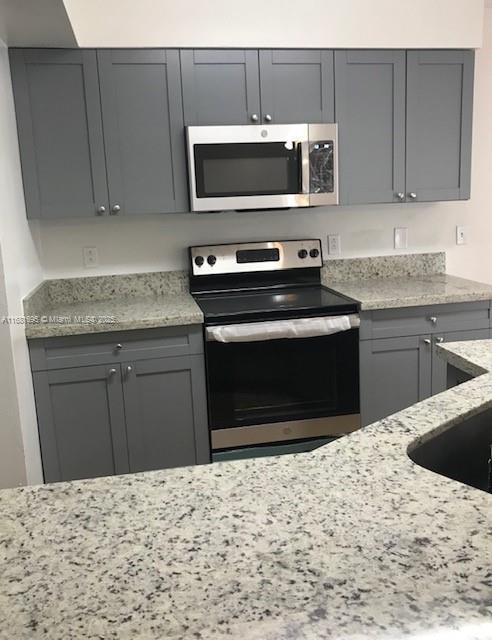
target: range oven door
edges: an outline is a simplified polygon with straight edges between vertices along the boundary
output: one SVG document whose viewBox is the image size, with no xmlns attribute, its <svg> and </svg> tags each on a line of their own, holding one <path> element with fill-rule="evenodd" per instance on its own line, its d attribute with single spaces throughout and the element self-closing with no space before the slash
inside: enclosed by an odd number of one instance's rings
<svg viewBox="0 0 492 640">
<path fill-rule="evenodd" d="M 358 328 L 329 335 L 301 338 L 286 338 L 253 342 L 233 342 L 225 343 L 207 340 L 206 347 L 209 423 L 211 431 L 212 450 L 331 435 L 336 436 L 355 430 L 360 426 L 359 403 L 359 381 Z"/>
<path fill-rule="evenodd" d="M 293 125 L 187 126 L 187 138 L 190 196 L 193 211 L 201 211 L 304 207 L 314 204 L 333 204 L 337 203 L 336 184 L 336 125 L 318 125 L 297 124 Z M 317 138 L 310 139 L 311 134 Z"/>
</svg>

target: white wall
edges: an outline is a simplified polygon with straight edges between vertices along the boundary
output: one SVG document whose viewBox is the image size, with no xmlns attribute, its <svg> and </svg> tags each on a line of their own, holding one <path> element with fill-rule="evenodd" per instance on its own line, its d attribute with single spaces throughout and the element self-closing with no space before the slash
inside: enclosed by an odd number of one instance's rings
<svg viewBox="0 0 492 640">
<path fill-rule="evenodd" d="M 265 0 L 257 2 L 238 0 L 105 0 L 63 0 L 79 45 L 85 47 L 284 47 L 383 48 L 473 48 L 481 46 L 483 0 Z"/>
<path fill-rule="evenodd" d="M 21 177 L 17 135 L 7 50 L 4 44 L 0 40 L 0 184 L 1 204 L 0 227 L 0 244 L 3 260 L 3 270 L 5 286 L 5 300 L 9 316 L 22 316 L 22 298 L 42 280 L 42 270 L 33 237 L 37 230 L 37 224 L 30 228 L 26 219 Z M 0 344 L 0 360 L 5 367 L 12 361 L 17 393 L 10 393 L 11 408 L 0 413 L 0 429 L 4 430 L 11 427 L 8 423 L 17 414 L 21 424 L 17 426 L 17 432 L 21 431 L 24 450 L 28 482 L 40 482 L 42 478 L 37 427 L 29 360 L 23 325 L 15 325 L 9 326 L 0 324 L 0 330 L 3 334 Z M 9 341 L 5 338 L 6 330 L 10 332 Z M 11 483 L 15 484 L 18 480 L 13 475 Z"/>
<path fill-rule="evenodd" d="M 194 244 L 251 239 L 310 236 L 325 238 L 328 233 L 340 233 L 342 237 L 342 257 L 393 253 L 393 230 L 395 226 L 409 227 L 409 251 L 447 250 L 450 272 L 476 279 L 492 282 L 492 261 L 489 257 L 492 220 L 490 213 L 490 180 L 492 166 L 492 10 L 486 9 L 485 47 L 477 52 L 475 92 L 472 197 L 470 201 L 426 204 L 380 205 L 309 209 L 305 211 L 207 214 L 181 214 L 155 216 L 43 222 L 39 232 L 43 254 L 42 261 L 46 277 L 57 277 L 120 272 L 186 268 L 186 246 Z M 100 268 L 88 271 L 82 267 L 82 246 L 98 246 L 100 253 Z M 468 244 L 459 248 L 455 243 L 455 229 L 458 224 L 467 226 Z"/>
</svg>

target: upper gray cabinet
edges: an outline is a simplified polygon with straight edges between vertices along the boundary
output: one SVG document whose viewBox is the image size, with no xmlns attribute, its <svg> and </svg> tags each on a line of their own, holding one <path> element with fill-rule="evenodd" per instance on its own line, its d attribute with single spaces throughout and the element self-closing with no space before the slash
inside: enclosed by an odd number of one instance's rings
<svg viewBox="0 0 492 640">
<path fill-rule="evenodd" d="M 334 122 L 334 53 L 329 50 L 261 50 L 259 54 L 260 71 L 261 105 L 262 118 L 264 122 L 285 123 L 313 123 Z"/>
<path fill-rule="evenodd" d="M 181 50 L 181 61 L 185 125 L 221 125 L 246 124 L 259 121 L 260 115 L 258 52 L 254 50 Z"/>
<path fill-rule="evenodd" d="M 345 204 L 391 202 L 403 199 L 405 190 L 405 51 L 390 51 L 360 50 L 354 51 L 336 51 L 335 56 L 336 94 L 336 117 L 339 127 L 339 179 L 340 201 Z"/>
<path fill-rule="evenodd" d="M 110 213 L 147 214 L 187 210 L 186 170 L 180 71 L 178 50 L 147 50 L 98 50 L 98 58 L 110 205 Z"/>
<path fill-rule="evenodd" d="M 470 194 L 473 85 L 473 51 L 390 51 L 335 51 L 336 105 L 336 120 L 339 125 L 340 204 L 468 199 Z"/>
<path fill-rule="evenodd" d="M 95 215 L 100 207 L 108 210 L 108 197 L 100 105 L 96 51 L 77 50 L 25 49 L 11 51 L 10 55 L 27 214 L 28 218 L 50 218 Z"/>
<path fill-rule="evenodd" d="M 407 150 L 406 154 L 407 170 L 407 192 L 415 194 L 415 200 L 436 201 L 466 199 L 470 197 L 474 56 L 473 51 L 449 50 L 445 51 L 409 51 L 407 55 Z"/>
</svg>

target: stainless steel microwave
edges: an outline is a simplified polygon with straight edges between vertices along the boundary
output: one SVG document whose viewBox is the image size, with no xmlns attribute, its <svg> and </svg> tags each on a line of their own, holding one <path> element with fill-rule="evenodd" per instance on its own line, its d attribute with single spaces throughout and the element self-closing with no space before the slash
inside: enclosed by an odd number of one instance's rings
<svg viewBox="0 0 492 640">
<path fill-rule="evenodd" d="M 337 124 L 299 124 L 279 125 L 190 126 L 186 128 L 191 209 L 198 212 L 230 210 L 287 208 L 338 204 Z"/>
</svg>

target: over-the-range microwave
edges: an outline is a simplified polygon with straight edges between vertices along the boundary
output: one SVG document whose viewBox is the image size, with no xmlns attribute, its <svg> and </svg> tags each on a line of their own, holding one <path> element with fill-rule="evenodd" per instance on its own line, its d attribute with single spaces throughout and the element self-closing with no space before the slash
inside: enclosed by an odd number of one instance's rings
<svg viewBox="0 0 492 640">
<path fill-rule="evenodd" d="M 191 208 L 196 212 L 231 210 L 288 208 L 338 204 L 337 124 L 279 124 L 271 125 L 188 126 L 186 130 Z"/>
</svg>

